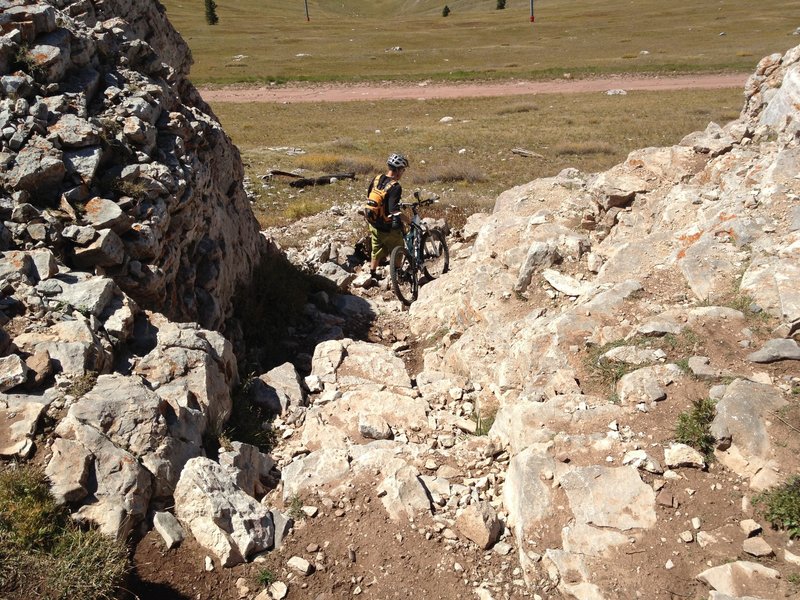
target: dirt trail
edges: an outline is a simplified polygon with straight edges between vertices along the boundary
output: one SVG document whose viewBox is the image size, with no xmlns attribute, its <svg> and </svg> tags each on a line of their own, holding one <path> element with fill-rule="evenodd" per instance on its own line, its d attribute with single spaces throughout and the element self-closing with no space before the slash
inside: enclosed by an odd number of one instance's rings
<svg viewBox="0 0 800 600">
<path fill-rule="evenodd" d="M 209 102 L 263 102 L 286 103 L 366 101 L 394 99 L 433 99 L 522 95 L 529 94 L 599 92 L 613 90 L 657 90 L 743 88 L 749 74 L 704 74 L 666 77 L 618 76 L 605 78 L 578 80 L 529 81 L 521 80 L 496 82 L 447 84 L 422 82 L 417 84 L 296 84 L 285 86 L 273 86 L 238 88 L 200 89 L 203 99 Z"/>
</svg>

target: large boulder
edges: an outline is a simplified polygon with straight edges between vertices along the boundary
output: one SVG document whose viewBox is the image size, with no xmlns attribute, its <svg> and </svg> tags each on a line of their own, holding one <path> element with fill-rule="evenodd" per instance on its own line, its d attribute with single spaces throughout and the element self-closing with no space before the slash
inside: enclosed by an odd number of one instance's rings
<svg viewBox="0 0 800 600">
<path fill-rule="evenodd" d="M 228 567 L 241 563 L 253 554 L 271 548 L 274 538 L 274 528 L 269 510 L 236 485 L 233 476 L 221 466 L 210 459 L 199 457 L 188 461 L 175 488 L 175 515 L 192 534 L 200 545 L 212 552 L 223 566 Z"/>
</svg>

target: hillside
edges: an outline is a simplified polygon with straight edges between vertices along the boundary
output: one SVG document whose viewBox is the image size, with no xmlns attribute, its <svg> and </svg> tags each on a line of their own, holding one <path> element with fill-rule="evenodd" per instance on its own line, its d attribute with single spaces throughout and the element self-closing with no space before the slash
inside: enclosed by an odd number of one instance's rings
<svg viewBox="0 0 800 600">
<path fill-rule="evenodd" d="M 0 490 L 0 593 L 4 599 L 109 597 L 86 589 L 98 576 L 92 534 L 118 540 L 131 548 L 131 573 L 111 591 L 121 597 L 220 600 L 371 598 L 655 598 L 759 599 L 798 597 L 797 485 L 790 486 L 776 510 L 767 510 L 775 489 L 791 481 L 800 466 L 800 289 L 800 46 L 762 58 L 745 85 L 745 103 L 738 118 L 688 135 L 675 145 L 639 149 L 605 172 L 585 173 L 570 168 L 500 193 L 491 214 L 476 214 L 449 236 L 451 271 L 421 287 L 418 300 L 404 310 L 384 280 L 376 284 L 367 272 L 357 204 L 344 204 L 280 230 L 258 231 L 245 195 L 240 156 L 188 79 L 187 49 L 156 2 L 4 2 L 0 51 L 1 188 L 0 195 L 0 449 L 2 482 L 13 482 L 24 465 L 44 471 L 49 494 L 21 480 Z M 78 526 L 77 543 L 52 544 L 52 514 Z M 278 235 L 298 242 L 284 251 L 275 241 Z"/>
</svg>

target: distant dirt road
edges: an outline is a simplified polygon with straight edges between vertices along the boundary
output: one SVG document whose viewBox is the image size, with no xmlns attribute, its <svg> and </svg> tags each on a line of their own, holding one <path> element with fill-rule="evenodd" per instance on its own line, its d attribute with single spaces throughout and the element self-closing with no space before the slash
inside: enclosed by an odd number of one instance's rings
<svg viewBox="0 0 800 600">
<path fill-rule="evenodd" d="M 645 77 L 625 76 L 579 80 L 527 81 L 521 80 L 498 82 L 444 84 L 440 83 L 400 84 L 293 84 L 285 86 L 273 86 L 236 88 L 200 89 L 201 96 L 208 102 L 239 102 L 243 103 L 260 102 L 287 103 L 364 101 L 395 99 L 436 99 L 558 93 L 604 92 L 611 90 L 659 90 L 743 88 L 749 74 L 712 74 L 669 77 Z"/>
</svg>

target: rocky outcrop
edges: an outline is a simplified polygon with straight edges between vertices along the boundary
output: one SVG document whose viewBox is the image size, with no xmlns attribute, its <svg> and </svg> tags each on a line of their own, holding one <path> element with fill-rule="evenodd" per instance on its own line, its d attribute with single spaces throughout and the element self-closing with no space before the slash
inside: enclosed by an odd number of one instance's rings
<svg viewBox="0 0 800 600">
<path fill-rule="evenodd" d="M 717 402 L 711 429 L 717 463 L 755 492 L 785 481 L 792 471 L 774 438 L 783 418 L 777 418 L 799 381 L 779 366 L 797 362 L 798 303 L 800 184 L 796 176 L 800 147 L 800 47 L 762 60 L 747 85 L 741 117 L 725 126 L 712 124 L 670 148 L 648 148 L 632 152 L 624 162 L 601 174 L 585 174 L 569 169 L 556 176 L 523 185 L 500 194 L 491 215 L 471 220 L 475 241 L 456 271 L 424 286 L 410 310 L 411 331 L 429 347 L 424 357 L 424 369 L 452 379 L 463 377 L 490 394 L 485 403 L 499 407 L 489 437 L 512 456 L 504 482 L 503 502 L 529 585 L 541 594 L 554 586 L 566 597 L 625 597 L 621 588 L 605 587 L 610 569 L 626 570 L 628 559 L 609 564 L 607 557 L 635 554 L 630 548 L 658 530 L 658 507 L 678 505 L 670 481 L 677 471 L 711 469 L 704 454 L 674 441 L 674 424 L 663 441 L 653 441 L 654 431 L 639 430 L 639 419 L 686 401 L 687 389 Z M 697 576 L 720 592 L 738 595 L 751 590 L 716 582 L 718 568 Z M 696 348 L 721 343 L 736 348 L 718 356 L 697 355 Z M 679 539 L 694 542 L 694 533 L 685 530 Z M 646 447 L 635 442 L 637 435 L 652 440 Z M 551 540 L 544 552 L 538 539 Z M 562 527 L 560 536 L 552 536 L 552 527 Z"/>
<path fill-rule="evenodd" d="M 186 77 L 192 60 L 187 46 L 168 22 L 162 5 L 149 1 L 115 0 L 96 4 L 84 2 L 35 3 L 29 0 L 4 1 L 4 30 L 0 71 L 0 158 L 2 165 L 0 204 L 4 235 L 0 250 L 25 249 L 46 245 L 71 268 L 110 277 L 141 306 L 156 309 L 173 319 L 196 321 L 206 328 L 220 329 L 232 314 L 232 295 L 247 282 L 265 247 L 242 186 L 243 170 L 238 152 Z"/>
<path fill-rule="evenodd" d="M 0 353 L 0 455 L 21 459 L 40 451 L 57 500 L 70 506 L 75 518 L 122 539 L 147 518 L 150 508 L 169 505 L 186 462 L 205 455 L 203 437 L 222 430 L 232 410 L 232 391 L 239 379 L 232 343 L 220 334 L 233 314 L 233 294 L 247 284 L 266 247 L 243 190 L 243 170 L 238 152 L 187 78 L 191 61 L 189 48 L 169 23 L 159 2 L 116 0 L 102 2 L 3 0 L 0 4 L 0 281 L 2 285 Z M 263 496 L 262 480 L 273 466 L 270 458 L 228 456 L 231 485 L 246 488 L 246 494 Z M 43 442 L 33 442 L 47 420 L 55 423 L 51 436 Z M 247 554 L 246 544 L 235 552 Z"/>
</svg>

